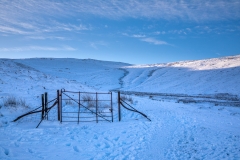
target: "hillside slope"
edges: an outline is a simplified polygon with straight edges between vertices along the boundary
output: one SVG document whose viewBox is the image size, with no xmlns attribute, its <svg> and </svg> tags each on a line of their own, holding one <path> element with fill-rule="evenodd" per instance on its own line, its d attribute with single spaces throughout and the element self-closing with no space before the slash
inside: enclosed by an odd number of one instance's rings
<svg viewBox="0 0 240 160">
<path fill-rule="evenodd" d="M 46 74 L 67 79 L 71 81 L 78 82 L 99 90 L 110 90 L 114 88 L 120 88 L 119 80 L 119 76 L 120 78 L 125 72 L 119 69 L 124 66 L 129 66 L 130 64 L 123 63 L 117 62 L 101 61 L 89 59 L 75 59 L 65 58 L 61 59 L 49 58 L 34 58 L 32 59 L 19 59 L 14 61 L 25 65 L 30 66 L 43 73 Z"/>
<path fill-rule="evenodd" d="M 67 79 L 70 81 L 82 83 L 98 90 L 110 90 L 119 89 L 127 91 L 135 91 L 163 93 L 186 94 L 190 95 L 195 94 L 226 94 L 226 93 L 240 96 L 240 85 L 236 85 L 240 83 L 240 55 L 236 56 L 218 58 L 193 61 L 186 61 L 161 64 L 139 65 L 131 65 L 124 63 L 100 61 L 88 59 L 84 60 L 76 59 L 59 59 L 43 58 L 14 60 L 14 61 L 31 67 L 45 74 L 46 74 Z"/>
<path fill-rule="evenodd" d="M 124 68 L 130 73 L 122 79 L 125 83 L 125 84 L 123 89 L 131 91 L 141 91 L 152 92 L 165 93 L 188 94 L 208 94 L 225 93 L 234 94 L 240 96 L 240 77 L 240 55 L 236 56 L 203 60 L 193 61 L 188 61 L 169 63 L 164 64 L 142 65 L 137 65 Z"/>
<path fill-rule="evenodd" d="M 10 96 L 13 96 L 17 98 L 20 97 L 24 99 L 35 107 L 34 104 L 40 104 L 40 95 L 45 92 L 49 92 L 50 98 L 56 98 L 56 90 L 64 88 L 72 90 L 86 90 L 91 91 L 92 89 L 78 82 L 63 78 L 59 78 L 55 76 L 43 73 L 39 71 L 32 67 L 24 65 L 20 63 L 15 62 L 12 60 L 4 59 L 0 59 L 0 82 L 1 86 L 0 91 L 0 100 Z"/>
</svg>

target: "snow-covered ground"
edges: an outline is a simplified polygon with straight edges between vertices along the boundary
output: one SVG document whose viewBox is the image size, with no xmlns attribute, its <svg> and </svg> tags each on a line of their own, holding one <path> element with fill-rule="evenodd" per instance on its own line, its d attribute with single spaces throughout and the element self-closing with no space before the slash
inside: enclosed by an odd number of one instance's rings
<svg viewBox="0 0 240 160">
<path fill-rule="evenodd" d="M 42 58 L 13 60 L 5 59 L 0 59 L 0 159 L 109 159 L 206 159 L 240 159 L 240 110 L 239 106 L 240 96 L 240 56 L 213 59 L 148 65 L 133 65 L 122 63 L 90 60 Z M 132 97 L 134 107 L 144 113 L 150 118 L 151 122 L 138 114 L 122 109 L 122 121 L 118 123 L 117 96 L 113 91 L 113 103 L 114 123 L 102 122 L 97 123 L 91 122 L 78 124 L 65 122 L 61 124 L 57 121 L 43 121 L 39 128 L 35 128 L 40 120 L 40 114 L 31 115 L 16 122 L 11 122 L 16 117 L 41 105 L 40 95 L 45 92 L 49 92 L 49 99 L 56 99 L 56 90 L 63 88 L 67 90 L 78 91 L 105 92 L 119 90 L 124 91 Z M 4 106 L 4 102 L 10 96 L 25 101 L 24 106 L 19 105 L 15 107 Z M 224 101 L 224 106 L 220 102 Z"/>
</svg>

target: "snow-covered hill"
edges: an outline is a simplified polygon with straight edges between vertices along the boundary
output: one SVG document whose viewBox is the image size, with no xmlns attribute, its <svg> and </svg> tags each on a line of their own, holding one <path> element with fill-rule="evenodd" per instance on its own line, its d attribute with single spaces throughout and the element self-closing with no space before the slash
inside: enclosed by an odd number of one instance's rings
<svg viewBox="0 0 240 160">
<path fill-rule="evenodd" d="M 164 64 L 140 65 L 132 65 L 124 63 L 92 60 L 41 58 L 12 60 L 8 59 L 0 59 L 0 159 L 6 160 L 45 159 L 91 159 L 96 160 L 119 159 L 151 159 L 155 160 L 164 159 L 240 159 L 240 108 L 231 106 L 229 101 L 239 102 L 240 94 L 240 55 L 236 56 L 205 60 L 177 62 Z M 40 119 L 40 114 L 15 122 L 10 122 L 20 115 L 41 105 L 41 93 L 49 92 L 50 99 L 56 98 L 56 90 L 62 88 L 75 91 L 99 91 L 120 90 L 131 95 L 134 107 L 147 115 L 153 121 L 149 122 L 141 115 L 122 109 L 122 121 L 118 122 L 118 117 L 116 98 L 117 94 L 113 93 L 113 103 L 114 123 L 103 122 L 97 123 L 69 123 L 65 122 L 61 124 L 57 121 L 43 121 L 39 129 L 35 128 Z M 25 101 L 27 106 L 6 106 L 3 102 L 10 96 L 20 98 Z M 202 99 L 202 102 L 194 101 L 196 103 L 180 103 L 189 101 L 171 100 L 181 96 Z M 225 101 L 224 106 L 219 103 L 209 103 L 204 99 L 209 99 L 218 97 L 220 101 Z M 136 96 L 132 93 L 151 93 L 151 96 Z M 166 99 L 160 95 L 170 94 L 173 99 Z"/>
<path fill-rule="evenodd" d="M 31 67 L 45 74 L 58 77 L 64 78 L 70 81 L 75 81 L 92 87 L 99 90 L 111 90 L 118 89 L 132 91 L 139 91 L 161 93 L 190 94 L 210 94 L 227 93 L 240 96 L 240 85 L 236 85 L 240 83 L 240 55 L 236 56 L 194 61 L 186 61 L 163 64 L 143 65 L 131 65 L 122 63 L 98 61 L 89 59 L 84 60 L 72 59 L 30 59 L 14 60 L 14 61 Z"/>
<path fill-rule="evenodd" d="M 57 77 L 52 74 L 46 74 L 40 71 L 35 68 L 7 59 L 0 59 L 0 82 L 1 86 L 0 91 L 0 99 L 3 99 L 9 96 L 22 97 L 20 98 L 26 99 L 29 103 L 34 105 L 39 102 L 40 95 L 45 92 L 49 92 L 51 98 L 56 96 L 56 91 L 59 89 L 66 88 L 74 90 L 86 90 L 91 91 L 94 90 L 80 83 L 70 79 L 66 78 L 61 78 Z"/>
<path fill-rule="evenodd" d="M 64 59 L 44 58 L 37 58 L 33 59 L 26 59 L 14 60 L 14 61 L 25 65 L 30 66 L 43 73 L 46 74 L 67 79 L 70 81 L 75 81 L 80 83 L 85 84 L 99 90 L 108 90 L 119 87 L 119 77 L 123 76 L 123 71 L 118 68 L 120 68 L 124 66 L 129 66 L 129 64 L 116 62 L 101 61 L 89 59 L 82 59 L 84 60 L 76 59 Z"/>
<path fill-rule="evenodd" d="M 141 91 L 161 93 L 165 93 L 186 94 L 190 95 L 195 94 L 210 94 L 225 93 L 234 94 L 240 96 L 240 77 L 240 56 L 225 57 L 216 59 L 201 60 L 195 61 L 188 61 L 169 63 L 165 64 L 145 65 L 137 65 L 124 68 L 130 73 L 125 77 L 124 76 L 125 87 L 124 89 L 132 91 Z"/>
</svg>

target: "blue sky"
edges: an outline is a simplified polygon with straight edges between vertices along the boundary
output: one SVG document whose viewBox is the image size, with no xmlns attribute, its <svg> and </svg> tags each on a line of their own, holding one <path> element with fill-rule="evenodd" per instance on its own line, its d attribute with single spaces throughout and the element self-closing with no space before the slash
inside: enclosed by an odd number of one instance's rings
<svg viewBox="0 0 240 160">
<path fill-rule="evenodd" d="M 219 57 L 240 54 L 240 0 L 234 0 L 147 0 L 103 0 L 99 1 L 89 0 L 70 0 L 66 1 L 48 0 L 0 0 L 0 58 L 26 58 L 37 57 L 76 58 L 83 59 L 87 58 L 111 61 L 118 61 L 136 64 L 160 63 L 187 60 L 192 60 Z"/>
</svg>

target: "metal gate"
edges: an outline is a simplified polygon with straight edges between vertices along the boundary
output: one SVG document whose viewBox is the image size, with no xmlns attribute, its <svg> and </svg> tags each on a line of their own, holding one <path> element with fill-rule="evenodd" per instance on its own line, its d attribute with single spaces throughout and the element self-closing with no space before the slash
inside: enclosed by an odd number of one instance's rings
<svg viewBox="0 0 240 160">
<path fill-rule="evenodd" d="M 61 90 L 62 91 L 58 91 L 58 98 L 60 103 L 58 105 L 58 119 L 62 122 L 78 122 L 76 123 L 84 122 L 91 122 L 96 121 L 97 123 L 100 121 L 104 121 L 113 122 L 113 117 L 112 96 L 112 92 L 105 93 L 93 92 L 75 92 L 71 91 Z"/>
</svg>

